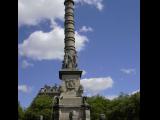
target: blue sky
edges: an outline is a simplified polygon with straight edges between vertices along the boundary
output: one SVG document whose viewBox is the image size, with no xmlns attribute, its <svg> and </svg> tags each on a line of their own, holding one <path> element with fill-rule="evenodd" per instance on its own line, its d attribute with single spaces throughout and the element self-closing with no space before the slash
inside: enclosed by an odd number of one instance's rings
<svg viewBox="0 0 160 120">
<path fill-rule="evenodd" d="M 85 71 L 85 73 L 82 77 L 82 83 L 86 89 L 84 94 L 89 95 L 100 94 L 109 98 L 112 98 L 116 96 L 121 92 L 131 94 L 131 93 L 140 89 L 140 0 L 96 0 L 98 1 L 90 0 L 76 0 L 75 11 L 75 24 L 78 55 L 78 68 Z M 32 101 L 37 94 L 40 88 L 46 84 L 50 85 L 54 85 L 54 83 L 60 84 L 58 73 L 61 68 L 61 62 L 63 58 L 63 36 L 64 38 L 63 29 L 63 14 L 64 16 L 63 0 L 50 0 L 42 1 L 37 4 L 37 0 L 18 0 L 19 5 L 18 6 L 18 41 L 19 45 L 18 72 L 18 99 L 23 107 L 27 107 Z"/>
</svg>

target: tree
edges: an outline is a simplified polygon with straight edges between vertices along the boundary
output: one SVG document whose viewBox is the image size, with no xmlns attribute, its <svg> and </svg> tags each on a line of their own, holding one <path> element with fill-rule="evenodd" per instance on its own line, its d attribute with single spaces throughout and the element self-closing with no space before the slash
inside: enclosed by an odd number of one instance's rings
<svg viewBox="0 0 160 120">
<path fill-rule="evenodd" d="M 140 94 L 139 92 L 137 93 L 132 95 L 120 94 L 119 97 L 112 100 L 106 99 L 105 97 L 98 95 L 90 97 L 87 100 L 88 103 L 91 107 L 91 120 L 99 120 L 99 115 L 101 114 L 105 114 L 106 118 L 106 120 L 139 120 L 140 106 Z M 52 107 L 53 105 L 53 97 L 51 97 L 47 95 L 40 95 L 35 98 L 30 106 L 24 111 L 23 110 L 21 107 L 17 107 L 20 109 L 18 110 L 19 116 L 19 120 L 39 120 L 41 114 L 42 115 L 43 115 L 44 120 L 51 120 L 51 116 L 53 111 Z M 24 112 L 26 113 L 24 115 L 23 111 Z M 20 106 L 20 105 L 21 104 L 17 105 Z M 25 117 L 22 117 L 23 116 Z"/>
<path fill-rule="evenodd" d="M 24 114 L 24 112 L 21 106 L 19 100 L 18 103 L 18 120 L 23 120 Z"/>
<path fill-rule="evenodd" d="M 103 97 L 99 95 L 95 96 L 88 98 L 87 103 L 88 101 L 88 103 L 91 107 L 91 120 L 95 120 L 99 119 L 99 115 L 102 114 L 106 114 L 107 108 L 106 106 L 109 104 L 109 100 L 108 100 Z"/>
<path fill-rule="evenodd" d="M 91 120 L 98 120 L 99 118 L 99 114 L 103 113 L 104 114 L 106 115 L 106 120 L 139 120 L 140 104 L 140 94 L 139 92 L 133 95 L 129 95 L 122 93 L 119 96 L 119 97 L 113 100 L 109 100 L 103 97 L 98 95 L 96 96 L 90 97 L 88 100 L 89 105 L 90 103 L 91 109 Z"/>
<path fill-rule="evenodd" d="M 25 113 L 24 120 L 39 120 L 41 114 L 42 116 L 43 114 L 43 120 L 51 120 L 52 111 L 54 110 L 52 110 L 53 104 L 53 98 L 47 95 L 40 95 L 42 96 L 37 96 L 34 100 L 29 108 L 27 109 Z"/>
</svg>

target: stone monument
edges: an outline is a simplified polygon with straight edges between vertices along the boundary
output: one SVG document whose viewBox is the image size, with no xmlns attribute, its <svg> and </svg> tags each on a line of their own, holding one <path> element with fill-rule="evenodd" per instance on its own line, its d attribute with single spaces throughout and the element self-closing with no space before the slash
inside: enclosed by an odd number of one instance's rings
<svg viewBox="0 0 160 120">
<path fill-rule="evenodd" d="M 59 86 L 60 95 L 56 97 L 55 98 L 55 102 L 53 108 L 53 116 L 54 120 L 90 120 L 90 107 L 87 103 L 86 101 L 86 97 L 84 97 L 82 96 L 83 92 L 83 87 L 80 83 L 80 79 L 82 74 L 82 71 L 77 68 L 77 53 L 75 47 L 75 40 L 74 21 L 74 1 L 72 0 L 66 0 L 64 1 L 65 9 L 65 21 L 64 25 L 65 29 L 65 37 L 64 41 L 65 45 L 64 52 L 64 59 L 62 64 L 62 68 L 59 72 L 59 77 L 61 80 L 62 81 L 60 87 Z"/>
</svg>

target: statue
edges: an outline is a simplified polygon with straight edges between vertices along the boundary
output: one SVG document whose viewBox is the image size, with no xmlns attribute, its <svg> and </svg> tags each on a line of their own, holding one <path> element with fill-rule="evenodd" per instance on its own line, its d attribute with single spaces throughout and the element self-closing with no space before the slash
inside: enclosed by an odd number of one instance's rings
<svg viewBox="0 0 160 120">
<path fill-rule="evenodd" d="M 69 114 L 69 120 L 72 120 L 73 118 L 73 114 L 72 110 Z"/>
<path fill-rule="evenodd" d="M 69 115 L 69 120 L 71 120 L 76 119 L 77 120 L 77 114 L 76 111 L 75 112 L 74 110 L 70 112 Z"/>
<path fill-rule="evenodd" d="M 64 57 L 62 68 L 76 68 L 77 66 L 76 59 L 77 61 L 77 55 L 75 54 L 71 54 L 71 53 L 66 51 Z"/>
<path fill-rule="evenodd" d="M 66 54 L 64 56 L 63 65 L 62 66 L 63 68 L 67 68 L 68 66 L 67 67 L 68 63 L 68 58 Z"/>
<path fill-rule="evenodd" d="M 59 86 L 59 90 L 58 90 L 60 93 L 64 92 L 64 88 L 61 86 Z"/>
<path fill-rule="evenodd" d="M 55 100 L 55 104 L 59 104 L 59 99 L 57 95 L 54 99 Z"/>
<path fill-rule="evenodd" d="M 83 104 L 86 105 L 87 104 L 86 99 L 87 101 L 87 97 L 85 95 L 83 98 Z"/>
<path fill-rule="evenodd" d="M 77 57 L 78 57 L 76 53 L 73 57 L 74 68 L 75 67 L 76 69 L 78 65 L 77 64 Z"/>
<path fill-rule="evenodd" d="M 80 85 L 78 91 L 78 96 L 81 96 L 83 93 L 84 89 L 82 85 Z"/>
</svg>

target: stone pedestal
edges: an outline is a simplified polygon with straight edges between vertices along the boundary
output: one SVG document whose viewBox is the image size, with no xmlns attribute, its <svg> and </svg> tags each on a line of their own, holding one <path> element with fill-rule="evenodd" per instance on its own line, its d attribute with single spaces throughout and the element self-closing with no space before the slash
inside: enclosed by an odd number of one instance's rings
<svg viewBox="0 0 160 120">
<path fill-rule="evenodd" d="M 82 94 L 80 90 L 81 89 L 80 80 L 82 72 L 82 71 L 74 69 L 73 70 L 63 69 L 60 71 L 59 72 L 59 77 L 62 81 L 60 88 L 61 96 L 69 98 L 67 97 L 81 97 Z"/>
<path fill-rule="evenodd" d="M 64 70 L 64 69 L 59 72 L 59 77 L 62 81 L 62 83 L 60 89 L 60 96 L 58 96 L 56 104 L 55 103 L 53 110 L 54 108 L 54 120 L 90 120 L 90 107 L 86 102 L 84 98 L 85 97 L 82 97 L 83 90 L 82 92 L 82 87 L 80 84 L 80 79 L 82 72 L 83 71 L 75 70 Z"/>
<path fill-rule="evenodd" d="M 63 99 L 59 101 L 59 105 L 55 106 L 54 105 L 54 120 L 90 120 L 90 106 L 88 105 L 84 105 L 83 100 L 82 102 L 82 98 L 63 98 Z M 70 115 L 70 114 L 72 114 L 71 118 Z M 55 108 L 56 106 L 57 108 L 56 110 Z"/>
</svg>

